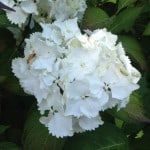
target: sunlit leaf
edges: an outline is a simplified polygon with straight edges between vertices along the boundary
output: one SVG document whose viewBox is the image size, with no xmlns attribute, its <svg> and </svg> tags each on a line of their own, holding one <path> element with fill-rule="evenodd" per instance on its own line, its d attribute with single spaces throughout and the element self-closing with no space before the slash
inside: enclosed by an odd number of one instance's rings
<svg viewBox="0 0 150 150">
<path fill-rule="evenodd" d="M 150 144 L 150 140 L 149 142 L 150 138 L 150 126 L 148 126 L 143 129 L 143 133 L 144 135 L 140 138 L 138 138 L 132 139 L 131 143 L 132 149 L 137 150 L 149 150 Z"/>
<path fill-rule="evenodd" d="M 110 2 L 116 4 L 116 1 L 118 0 L 107 0 L 107 2 Z"/>
<path fill-rule="evenodd" d="M 123 126 L 122 127 L 123 132 L 127 135 L 129 136 L 136 137 L 137 133 L 144 127 L 144 124 L 138 123 L 130 123 L 124 122 Z"/>
<path fill-rule="evenodd" d="M 141 130 L 136 134 L 135 138 L 142 138 L 144 134 L 143 130 Z"/>
<path fill-rule="evenodd" d="M 110 23 L 110 19 L 106 12 L 101 9 L 93 7 L 91 8 L 87 8 L 87 9 L 84 16 L 82 26 L 82 28 L 86 29 L 90 29 L 93 30 L 99 28 L 107 27 Z"/>
<path fill-rule="evenodd" d="M 140 7 L 130 7 L 122 11 L 118 14 L 114 20 L 114 21 L 111 25 L 109 29 L 110 29 L 110 31 L 114 33 L 118 33 L 122 31 L 127 31 L 131 30 L 132 26 L 134 25 L 135 21 L 139 16 L 140 12 L 141 14 L 142 8 Z"/>
<path fill-rule="evenodd" d="M 65 150 L 128 150 L 128 142 L 126 137 L 119 128 L 115 127 L 114 125 L 105 123 L 103 126 L 101 126 L 94 131 L 90 131 L 85 133 L 80 134 L 76 134 L 76 135 L 68 139 L 65 144 L 64 149 Z"/>
<path fill-rule="evenodd" d="M 125 7 L 126 7 L 132 4 L 138 0 L 119 0 L 118 3 L 118 11 Z"/>
<path fill-rule="evenodd" d="M 39 119 L 40 115 L 38 109 L 34 107 L 30 113 L 29 114 L 26 121 L 24 129 L 23 142 L 23 146 L 25 150 L 62 150 L 62 148 L 64 144 L 64 139 L 58 139 L 52 136 L 48 133 L 48 129 L 42 125 L 39 121 Z"/>
<path fill-rule="evenodd" d="M 112 3 L 116 3 L 117 0 L 102 0 L 102 3 L 106 3 L 111 2 Z"/>
</svg>

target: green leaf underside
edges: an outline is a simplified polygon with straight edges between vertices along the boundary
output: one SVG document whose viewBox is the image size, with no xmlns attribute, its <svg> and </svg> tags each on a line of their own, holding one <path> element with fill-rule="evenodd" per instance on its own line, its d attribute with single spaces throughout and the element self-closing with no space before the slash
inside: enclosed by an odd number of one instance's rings
<svg viewBox="0 0 150 150">
<path fill-rule="evenodd" d="M 126 136 L 121 132 L 121 130 L 114 126 L 115 125 L 105 123 L 103 126 L 101 126 L 94 131 L 90 131 L 85 133 L 80 134 L 76 134 L 74 137 L 67 139 L 69 140 L 65 143 L 64 150 L 128 150 L 128 144 Z"/>
</svg>

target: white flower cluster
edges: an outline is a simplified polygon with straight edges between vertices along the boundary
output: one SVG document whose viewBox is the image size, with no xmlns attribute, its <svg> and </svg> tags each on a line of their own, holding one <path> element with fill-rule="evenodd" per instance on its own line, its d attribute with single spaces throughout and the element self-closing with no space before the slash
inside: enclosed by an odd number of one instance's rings
<svg viewBox="0 0 150 150">
<path fill-rule="evenodd" d="M 99 29 L 92 32 L 90 31 L 85 31 L 85 34 L 82 34 L 77 24 L 77 18 L 73 19 L 69 19 L 64 21 L 58 20 L 50 24 L 40 23 L 43 29 L 42 33 L 37 32 L 31 35 L 29 39 L 26 39 L 26 44 L 24 52 L 25 58 L 17 58 L 13 60 L 12 67 L 14 74 L 19 78 L 21 86 L 22 86 L 26 93 L 33 95 L 36 97 L 39 109 L 42 116 L 39 121 L 49 128 L 49 133 L 57 137 L 72 136 L 74 133 L 83 132 L 87 130 L 93 130 L 103 123 L 99 114 L 100 112 L 117 105 L 119 109 L 126 106 L 129 100 L 130 94 L 139 87 L 137 83 L 140 78 L 140 74 L 131 64 L 130 60 L 126 55 L 121 43 L 117 43 L 117 36 L 112 34 L 105 29 Z"/>
<path fill-rule="evenodd" d="M 31 13 L 33 17 L 37 22 L 51 22 L 53 19 L 58 20 L 63 20 L 71 18 L 78 17 L 79 19 L 80 20 L 83 16 L 85 10 L 87 6 L 86 5 L 86 0 L 0 0 L 2 3 L 14 9 L 16 11 L 7 11 L 6 14 L 8 18 L 12 23 L 17 24 L 20 26 L 26 22 L 28 18 L 28 17 Z"/>
</svg>

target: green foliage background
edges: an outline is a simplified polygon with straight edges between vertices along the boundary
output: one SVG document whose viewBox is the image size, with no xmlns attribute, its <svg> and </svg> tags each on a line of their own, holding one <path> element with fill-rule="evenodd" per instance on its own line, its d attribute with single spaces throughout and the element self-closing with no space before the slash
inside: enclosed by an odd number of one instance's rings
<svg viewBox="0 0 150 150">
<path fill-rule="evenodd" d="M 140 85 L 140 89 L 134 92 L 130 97 L 130 101 L 127 107 L 118 111 L 114 108 L 101 113 L 103 121 L 106 123 L 93 131 L 75 135 L 72 137 L 61 139 L 57 139 L 49 134 L 47 129 L 43 125 L 39 123 L 39 117 L 40 115 L 36 107 L 36 101 L 34 97 L 25 94 L 21 88 L 18 81 L 11 72 L 11 62 L 13 58 L 23 56 L 23 48 L 24 40 L 31 33 L 40 29 L 37 25 L 31 30 L 28 25 L 22 30 L 8 21 L 4 11 L 0 9 L 0 150 L 22 150 L 20 149 L 29 150 L 149 150 L 150 146 L 150 83 L 150 45 L 149 47 L 150 39 L 150 0 L 87 0 L 88 8 L 85 13 L 83 20 L 80 24 L 81 30 L 88 29 L 93 30 L 99 28 L 106 28 L 113 33 L 117 34 L 125 49 L 127 54 L 131 57 L 132 63 L 141 73 L 142 77 L 139 83 Z M 13 37 L 17 37 L 17 40 Z"/>
</svg>

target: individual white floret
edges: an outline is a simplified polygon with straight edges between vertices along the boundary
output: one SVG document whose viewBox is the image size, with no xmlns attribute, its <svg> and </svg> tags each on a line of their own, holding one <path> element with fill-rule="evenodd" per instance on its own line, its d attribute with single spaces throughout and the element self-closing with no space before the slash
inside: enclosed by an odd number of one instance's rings
<svg viewBox="0 0 150 150">
<path fill-rule="evenodd" d="M 1 0 L 1 2 L 10 7 L 15 10 L 13 11 L 9 11 L 9 9 L 6 13 L 6 14 L 8 18 L 12 23 L 17 24 L 21 27 L 23 23 L 24 24 L 25 23 L 27 19 L 29 14 L 33 14 L 37 15 L 38 14 L 36 2 L 33 1 L 35 0 L 22 0 L 24 1 L 16 0 L 17 1 L 9 0 L 5 0 L 7 1 Z"/>
<path fill-rule="evenodd" d="M 57 19 L 55 20 L 59 20 L 63 21 L 67 19 L 75 18 L 76 16 L 80 21 L 82 18 L 84 13 L 86 8 L 87 8 L 86 1 L 87 0 L 49 0 L 50 2 L 51 8 L 50 13 L 51 17 Z"/>
<path fill-rule="evenodd" d="M 41 23 L 42 29 L 43 29 L 42 36 L 48 40 L 49 42 L 50 45 L 51 43 L 52 42 L 57 45 L 59 45 L 66 46 L 66 42 L 73 38 L 75 35 L 80 34 L 80 30 L 77 24 L 77 18 L 73 18 L 75 19 L 66 20 L 62 22 L 60 21 L 56 21 L 51 24 L 47 24 Z"/>
<path fill-rule="evenodd" d="M 62 137 L 60 138 L 67 136 L 73 136 L 73 132 L 74 134 L 72 127 L 72 117 L 70 116 L 66 116 L 62 113 L 56 112 L 52 113 L 50 113 L 48 117 L 42 117 L 40 118 L 40 122 L 43 124 L 47 127 L 48 127 L 49 133 L 50 133 L 54 136 L 58 137 L 56 138 Z"/>
<path fill-rule="evenodd" d="M 100 127 L 98 126 L 103 124 L 103 122 L 98 114 L 97 116 L 92 118 L 88 118 L 84 116 L 79 118 L 79 124 L 81 127 L 82 128 L 85 130 L 93 130 L 98 127 Z"/>
</svg>

